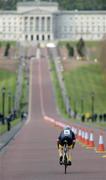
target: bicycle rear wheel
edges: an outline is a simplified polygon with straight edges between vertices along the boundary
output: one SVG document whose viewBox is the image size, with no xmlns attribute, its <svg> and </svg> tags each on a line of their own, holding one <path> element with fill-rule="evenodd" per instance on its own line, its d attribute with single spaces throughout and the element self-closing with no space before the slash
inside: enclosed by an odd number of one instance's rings
<svg viewBox="0 0 106 180">
<path fill-rule="evenodd" d="M 65 154 L 64 159 L 64 163 L 65 171 L 65 175 L 67 172 L 67 156 Z"/>
</svg>

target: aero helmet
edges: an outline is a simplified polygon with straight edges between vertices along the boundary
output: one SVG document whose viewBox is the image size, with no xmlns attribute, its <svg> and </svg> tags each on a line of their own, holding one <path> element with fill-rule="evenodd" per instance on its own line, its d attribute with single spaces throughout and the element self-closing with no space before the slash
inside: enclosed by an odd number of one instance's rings
<svg viewBox="0 0 106 180">
<path fill-rule="evenodd" d="M 64 126 L 64 130 L 68 130 L 69 129 L 70 131 L 71 127 L 69 125 L 65 125 L 67 126 Z"/>
</svg>

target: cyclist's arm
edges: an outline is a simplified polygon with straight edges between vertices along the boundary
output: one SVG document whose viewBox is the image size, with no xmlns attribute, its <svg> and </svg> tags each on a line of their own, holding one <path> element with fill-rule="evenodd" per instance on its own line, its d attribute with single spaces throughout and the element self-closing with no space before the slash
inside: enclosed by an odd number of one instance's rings
<svg viewBox="0 0 106 180">
<path fill-rule="evenodd" d="M 59 150 L 59 137 L 57 140 L 57 147 Z"/>
<path fill-rule="evenodd" d="M 73 140 L 72 146 L 72 150 L 74 148 L 75 144 L 75 142 L 77 141 Z"/>
<path fill-rule="evenodd" d="M 57 140 L 57 146 L 59 149 L 59 145 L 61 141 L 61 138 L 62 132 L 61 132 Z"/>
<path fill-rule="evenodd" d="M 76 142 L 76 138 L 74 132 L 73 134 L 73 138 L 72 149 L 74 148 Z"/>
</svg>

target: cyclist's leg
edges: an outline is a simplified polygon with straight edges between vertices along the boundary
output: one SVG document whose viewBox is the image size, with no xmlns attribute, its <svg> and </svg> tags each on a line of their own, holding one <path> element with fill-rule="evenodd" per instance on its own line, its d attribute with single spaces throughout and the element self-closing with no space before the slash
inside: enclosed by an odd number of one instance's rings
<svg viewBox="0 0 106 180">
<path fill-rule="evenodd" d="M 62 156 L 63 156 L 63 146 L 59 144 L 58 153 L 59 151 L 59 157 Z"/>
<path fill-rule="evenodd" d="M 71 154 L 72 145 L 68 146 L 68 161 L 71 166 L 72 163 L 72 152 Z"/>
<path fill-rule="evenodd" d="M 63 156 L 63 146 L 59 144 L 58 153 L 59 151 L 59 161 L 62 162 Z"/>
</svg>

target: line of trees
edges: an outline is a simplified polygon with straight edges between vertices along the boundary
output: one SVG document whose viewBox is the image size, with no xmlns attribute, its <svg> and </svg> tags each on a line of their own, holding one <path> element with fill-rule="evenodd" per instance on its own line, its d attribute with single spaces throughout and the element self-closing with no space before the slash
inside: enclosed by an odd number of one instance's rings
<svg viewBox="0 0 106 180">
<path fill-rule="evenodd" d="M 71 57 L 73 57 L 75 54 L 75 47 L 77 52 L 77 55 L 78 53 L 79 57 L 84 58 L 86 58 L 86 45 L 83 39 L 81 37 L 78 42 L 77 42 L 75 46 L 73 46 L 69 43 L 66 44 L 66 47 L 68 51 L 68 55 Z"/>
<path fill-rule="evenodd" d="M 57 2 L 58 2 L 60 7 L 60 9 L 73 10 L 77 9 L 78 10 L 106 10 L 106 0 L 55 0 L 56 3 Z M 12 9 L 16 9 L 16 6 L 17 2 L 23 2 L 23 0 L 9 0 L 3 1 L 5 0 L 0 0 L 0 9 L 10 10 Z M 31 1 L 29 0 L 24 0 L 27 1 Z M 51 0 L 47 0 L 45 1 L 49 1 Z M 31 0 L 34 1 L 36 0 Z M 44 1 L 46 0 L 41 0 Z M 54 0 L 53 0 L 52 1 L 54 2 Z"/>
<path fill-rule="evenodd" d="M 10 47 L 10 43 L 7 43 L 5 48 L 4 55 L 4 56 L 8 56 L 9 54 Z"/>
<path fill-rule="evenodd" d="M 106 10 L 106 0 L 58 0 L 58 1 L 60 5 L 60 7 L 64 9 L 64 8 L 68 10 L 76 10 L 74 9 L 81 10 Z"/>
</svg>

